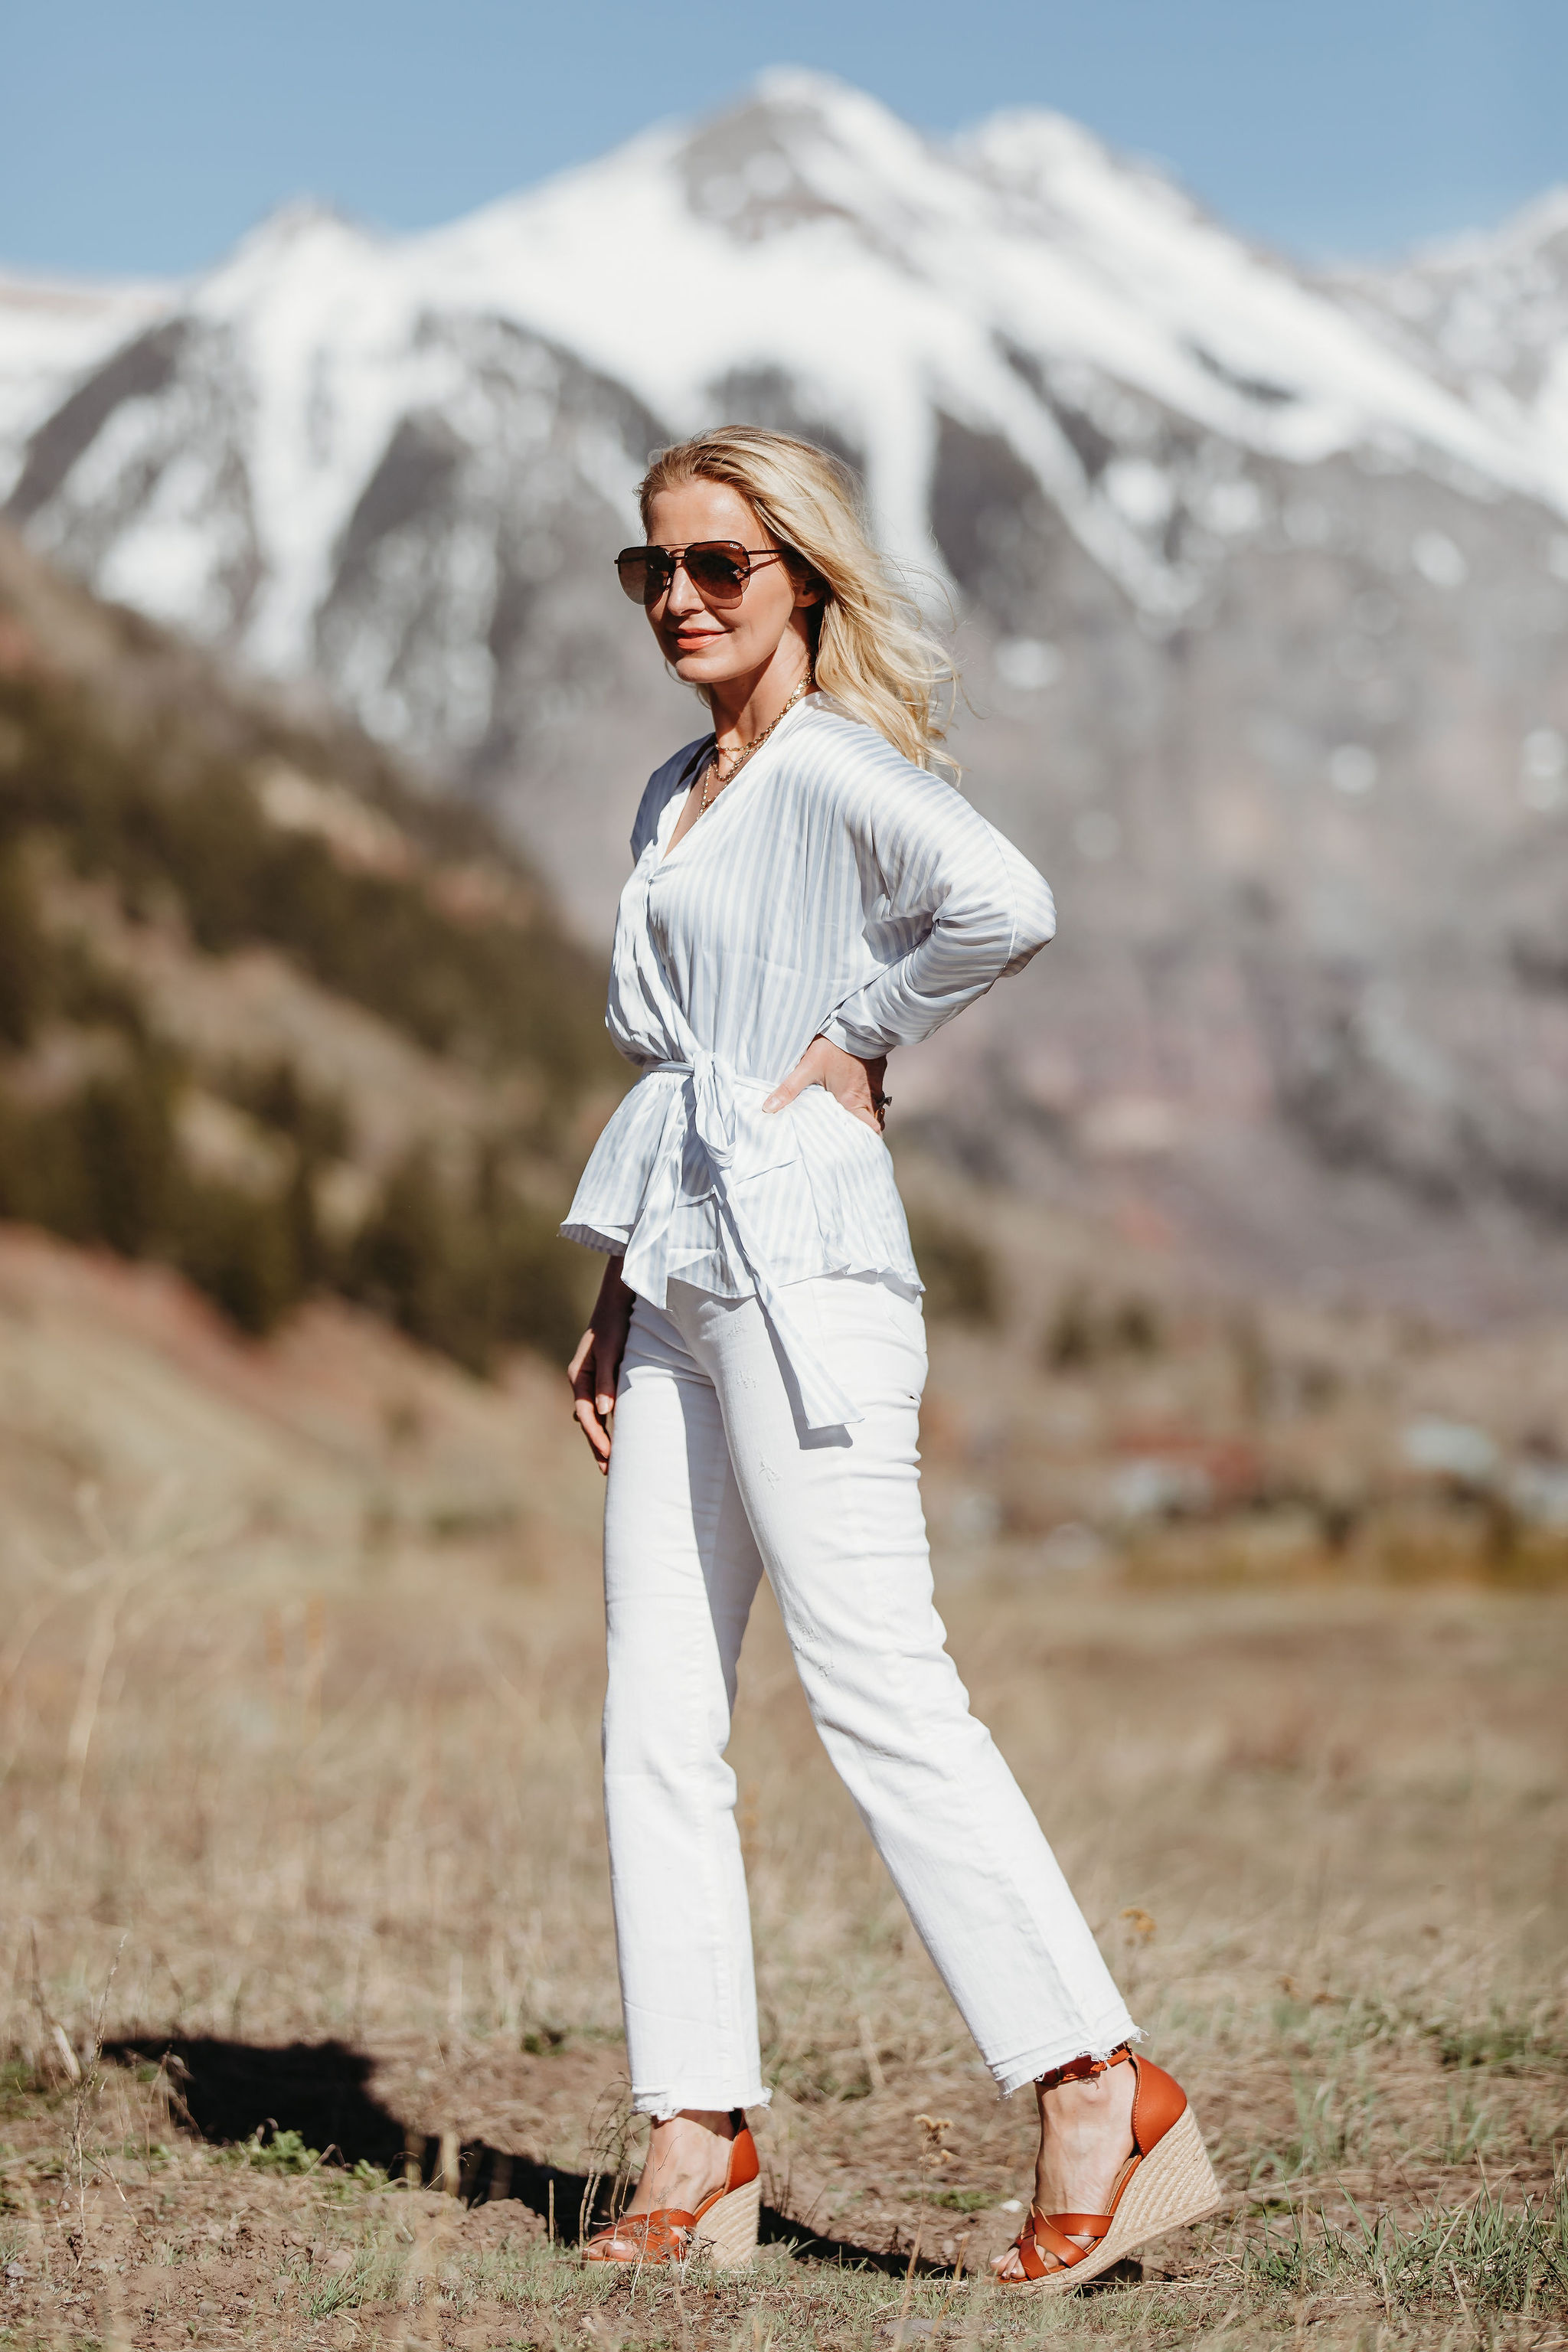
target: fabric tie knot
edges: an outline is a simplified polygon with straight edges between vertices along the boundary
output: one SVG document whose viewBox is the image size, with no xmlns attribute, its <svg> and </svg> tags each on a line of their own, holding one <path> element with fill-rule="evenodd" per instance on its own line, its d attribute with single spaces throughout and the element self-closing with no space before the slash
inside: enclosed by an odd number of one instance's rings
<svg viewBox="0 0 1568 2352">
<path fill-rule="evenodd" d="M 695 1126 L 714 1171 L 728 1171 L 733 1162 L 737 1133 L 737 1115 L 734 1072 L 720 1057 L 700 1047 L 694 1049 L 689 1067 Z"/>
<path fill-rule="evenodd" d="M 740 1135 L 737 1087 L 772 1089 L 770 1081 L 741 1077 L 722 1058 L 694 1044 L 688 1057 L 657 1063 L 645 1071 L 645 1079 L 671 1075 L 682 1082 L 666 1119 L 664 1141 L 621 1272 L 628 1286 L 662 1307 L 668 1277 L 668 1234 L 679 1191 L 686 1132 L 694 1129 L 708 1161 L 715 1204 L 796 1383 L 801 1416 L 807 1430 L 842 1427 L 864 1417 L 826 1370 L 795 1323 L 746 1212 L 730 1181 Z M 675 1115 L 675 1104 L 689 1100 L 686 1119 Z"/>
</svg>

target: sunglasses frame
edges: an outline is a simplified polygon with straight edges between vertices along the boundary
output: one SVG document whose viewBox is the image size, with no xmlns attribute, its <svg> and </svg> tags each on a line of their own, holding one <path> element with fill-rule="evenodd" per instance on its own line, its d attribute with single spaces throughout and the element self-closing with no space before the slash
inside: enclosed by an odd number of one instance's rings
<svg viewBox="0 0 1568 2352">
<path fill-rule="evenodd" d="M 767 561 L 787 561 L 787 551 L 778 549 L 749 550 L 738 542 L 716 540 L 693 542 L 679 548 L 666 548 L 653 543 L 622 549 L 614 561 L 627 599 L 639 604 L 648 611 L 668 593 L 679 570 L 683 568 L 703 604 L 727 610 L 741 602 L 753 571 Z M 710 551 L 719 551 L 737 566 L 739 576 L 733 596 L 715 595 L 692 575 L 687 558 Z M 641 559 L 648 567 L 643 589 L 637 592 L 629 587 L 620 567 L 628 559 Z M 668 576 L 652 594 L 647 592 L 661 567 L 647 562 L 656 555 L 668 564 Z"/>
</svg>

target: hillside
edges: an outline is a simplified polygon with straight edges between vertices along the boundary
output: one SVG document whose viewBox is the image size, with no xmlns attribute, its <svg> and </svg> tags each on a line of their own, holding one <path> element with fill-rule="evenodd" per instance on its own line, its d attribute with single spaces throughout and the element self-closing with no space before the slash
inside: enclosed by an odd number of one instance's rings
<svg viewBox="0 0 1568 2352">
<path fill-rule="evenodd" d="M 51 575 L 7 533 L 0 553 L 0 1214 L 181 1269 L 245 1330 L 264 1334 L 306 1296 L 340 1293 L 479 1370 L 520 1340 L 562 1349 L 577 1328 L 582 1265 L 553 1234 L 576 1160 L 625 1078 L 603 1033 L 601 971 L 561 930 L 542 887 L 476 815 L 418 798 L 387 756 L 345 723 L 290 708 L 279 694 L 231 679 L 207 656 Z"/>
</svg>

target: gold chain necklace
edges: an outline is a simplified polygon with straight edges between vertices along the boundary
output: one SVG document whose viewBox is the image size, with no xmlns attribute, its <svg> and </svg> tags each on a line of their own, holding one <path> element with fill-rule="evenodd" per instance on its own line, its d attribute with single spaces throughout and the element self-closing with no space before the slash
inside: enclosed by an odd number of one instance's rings
<svg viewBox="0 0 1568 2352">
<path fill-rule="evenodd" d="M 739 748 L 727 770 L 717 779 L 721 789 L 728 784 L 754 753 L 762 747 L 787 714 L 814 687 L 814 679 L 809 667 L 773 721 L 755 738 Z M 706 768 L 698 816 L 707 812 L 720 756 L 716 744 Z"/>
</svg>

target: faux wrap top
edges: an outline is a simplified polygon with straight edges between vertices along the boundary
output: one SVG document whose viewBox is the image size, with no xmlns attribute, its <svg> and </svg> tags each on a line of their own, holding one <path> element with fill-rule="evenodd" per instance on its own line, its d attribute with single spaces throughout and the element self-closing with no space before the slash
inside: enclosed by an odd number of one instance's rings
<svg viewBox="0 0 1568 2352">
<path fill-rule="evenodd" d="M 617 1047 L 644 1072 L 600 1135 L 561 1232 L 587 1246 L 623 1255 L 626 1284 L 660 1307 L 673 1276 L 720 1296 L 758 1296 L 795 1380 L 806 1428 L 832 1428 L 860 1417 L 794 1325 L 789 1286 L 826 1271 L 879 1271 L 921 1288 L 889 1153 L 879 1134 L 818 1086 L 772 1115 L 761 1104 L 817 1034 L 868 1060 L 925 1037 L 1001 979 L 1017 972 L 1054 934 L 1056 911 L 1045 878 L 952 786 L 907 761 L 879 734 L 817 692 L 796 707 L 672 851 L 668 845 L 700 743 L 688 744 L 651 776 L 632 834 L 633 872 L 620 898 L 605 1023 Z"/>
</svg>

